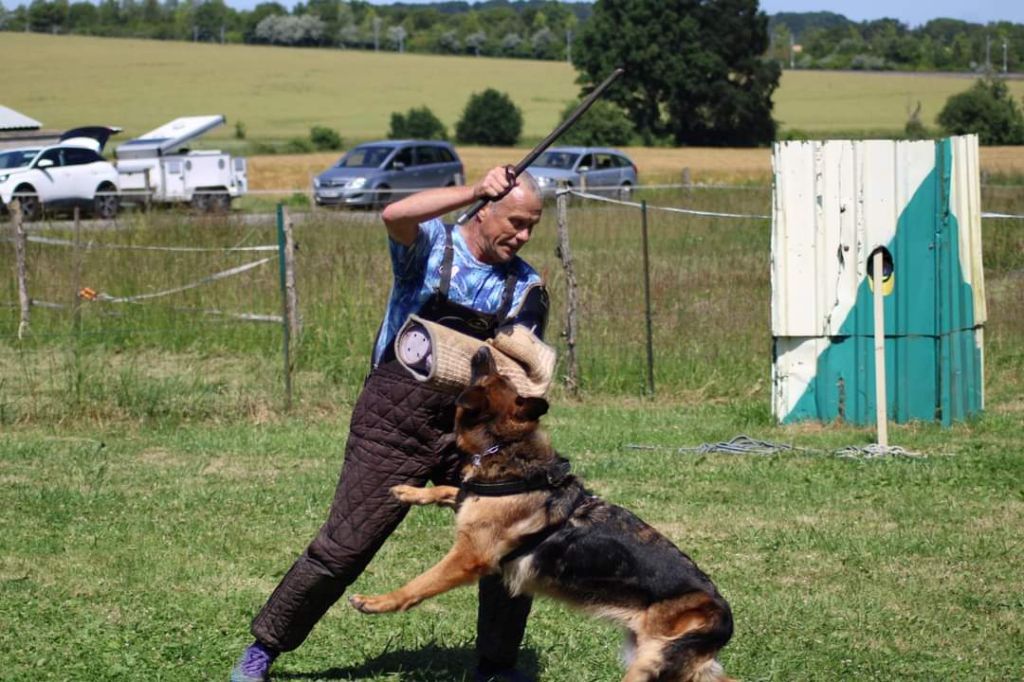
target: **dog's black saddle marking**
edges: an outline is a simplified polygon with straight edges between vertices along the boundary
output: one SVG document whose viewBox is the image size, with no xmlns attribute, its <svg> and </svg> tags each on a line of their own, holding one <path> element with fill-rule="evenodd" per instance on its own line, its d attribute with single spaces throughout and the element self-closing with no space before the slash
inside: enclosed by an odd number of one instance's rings
<svg viewBox="0 0 1024 682">
<path fill-rule="evenodd" d="M 536 490 L 557 488 L 564 484 L 569 477 L 571 469 L 571 463 L 565 459 L 560 459 L 557 463 L 545 471 L 528 478 L 491 482 L 464 481 L 461 485 L 462 493 L 488 497 L 512 495 Z"/>
</svg>

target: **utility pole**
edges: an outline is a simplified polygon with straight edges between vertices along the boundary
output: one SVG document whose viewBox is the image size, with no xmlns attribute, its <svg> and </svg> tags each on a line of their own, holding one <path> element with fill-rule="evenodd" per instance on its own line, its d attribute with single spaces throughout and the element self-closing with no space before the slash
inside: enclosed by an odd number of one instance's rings
<svg viewBox="0 0 1024 682">
<path fill-rule="evenodd" d="M 572 63 L 571 54 L 571 47 L 572 33 L 571 29 L 567 28 L 565 32 L 566 34 L 566 47 L 567 63 Z"/>
<path fill-rule="evenodd" d="M 789 46 L 789 67 L 791 70 L 795 68 L 795 41 L 794 36 L 790 33 Z"/>
<path fill-rule="evenodd" d="M 374 50 L 375 52 L 379 51 L 379 31 L 381 20 L 379 17 L 374 17 L 373 20 L 374 46 Z"/>
<path fill-rule="evenodd" d="M 992 71 L 991 56 L 990 57 L 991 50 L 991 36 L 987 35 L 986 38 L 986 70 L 990 75 Z"/>
<path fill-rule="evenodd" d="M 1008 71 L 1007 48 L 1007 42 L 1004 37 L 1002 45 L 1003 51 L 1003 68 L 1002 70 L 1005 75 Z"/>
</svg>

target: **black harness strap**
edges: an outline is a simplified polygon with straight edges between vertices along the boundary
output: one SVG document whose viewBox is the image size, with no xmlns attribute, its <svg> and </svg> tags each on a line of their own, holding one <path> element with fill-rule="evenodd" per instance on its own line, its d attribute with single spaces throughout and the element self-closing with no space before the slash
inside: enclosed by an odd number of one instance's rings
<svg viewBox="0 0 1024 682">
<path fill-rule="evenodd" d="M 547 471 L 526 479 L 513 479 L 504 481 L 488 482 L 464 481 L 460 486 L 463 492 L 486 497 L 506 496 L 544 489 L 558 488 L 567 480 L 572 466 L 568 460 L 561 460 Z"/>
<path fill-rule="evenodd" d="M 454 252 L 453 239 L 452 234 L 453 226 L 445 224 L 445 243 L 444 252 L 441 269 L 441 276 L 438 291 L 445 300 L 447 300 L 449 290 Z"/>
</svg>

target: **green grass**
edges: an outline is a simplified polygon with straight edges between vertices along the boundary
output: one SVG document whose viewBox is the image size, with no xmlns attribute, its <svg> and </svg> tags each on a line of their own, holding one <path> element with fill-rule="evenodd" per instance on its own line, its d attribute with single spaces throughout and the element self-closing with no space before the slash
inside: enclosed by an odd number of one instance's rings
<svg viewBox="0 0 1024 682">
<path fill-rule="evenodd" d="M 730 672 L 744 680 L 1015 680 L 1024 662 L 1018 644 L 1024 634 L 1024 586 L 1019 521 L 1024 510 L 1019 422 L 1009 415 L 994 415 L 951 431 L 931 426 L 897 427 L 893 440 L 927 453 L 928 459 L 859 461 L 808 453 L 766 457 L 676 455 L 674 447 L 729 437 L 739 430 L 819 448 L 870 441 L 871 433 L 847 428 L 807 431 L 769 427 L 764 417 L 738 422 L 735 406 L 611 401 L 575 405 L 561 401 L 546 421 L 556 443 L 597 493 L 631 508 L 668 534 L 711 574 L 734 608 L 737 634 L 721 658 Z M 0 515 L 5 531 L 0 542 L 0 645 L 6 680 L 205 680 L 223 677 L 247 639 L 246 624 L 322 521 L 340 462 L 344 421 L 340 418 L 323 421 L 300 419 L 259 426 L 246 423 L 156 428 L 15 429 L 0 436 Z M 339 603 L 298 651 L 281 659 L 278 679 L 457 680 L 471 659 L 475 595 L 467 588 L 440 597 L 407 614 L 370 619 Z M 547 681 L 617 680 L 619 635 L 610 627 L 542 600 L 531 618 L 523 659 Z M 396 587 L 441 557 L 451 540 L 451 518 L 444 510 L 416 509 L 352 589 L 371 593 Z M 667 446 L 654 452 L 623 449 L 630 442 Z"/>
<path fill-rule="evenodd" d="M 636 213 L 585 205 L 569 209 L 576 269 L 582 290 L 581 351 L 584 393 L 578 402 L 556 388 L 545 426 L 596 492 L 637 512 L 672 538 L 711 574 L 736 612 L 736 636 L 721 658 L 731 673 L 744 680 L 1016 680 L 1024 666 L 1024 571 L 1020 521 L 1024 508 L 1024 464 L 1021 453 L 1024 375 L 1024 228 L 1016 222 L 984 221 L 983 237 L 989 317 L 985 333 L 987 413 L 950 429 L 920 424 L 891 427 L 891 441 L 929 456 L 919 459 L 846 460 L 828 454 L 834 447 L 871 443 L 873 432 L 844 425 L 775 427 L 769 414 L 768 223 L 651 215 L 657 398 L 643 399 L 644 359 L 639 221 Z M 362 377 L 389 281 L 383 232 L 374 215 L 319 212 L 298 223 L 299 295 L 306 329 L 298 349 L 295 408 L 281 412 L 280 332 L 272 325 L 232 324 L 193 309 L 270 313 L 279 311 L 275 265 L 144 305 L 86 304 L 77 327 L 69 310 L 33 308 L 32 335 L 18 343 L 14 310 L 0 307 L 0 654 L 4 680 L 203 680 L 223 678 L 247 640 L 247 623 L 324 519 L 340 463 L 348 414 Z M 461 589 L 397 617 L 368 618 L 339 604 L 302 648 L 280 661 L 278 679 L 458 681 L 471 660 L 476 597 Z M 30 281 L 35 299 L 67 304 L 81 285 L 117 296 L 157 291 L 260 257 L 256 254 L 171 254 L 97 249 L 75 256 L 70 249 L 29 244 Z M 544 600 L 531 618 L 523 660 L 546 681 L 618 680 L 616 630 Z M 273 226 L 235 219 L 194 221 L 173 212 L 124 219 L 114 230 L 85 231 L 82 238 L 100 244 L 223 246 L 275 243 Z M 368 593 L 393 588 L 436 561 L 451 542 L 451 516 L 443 510 L 416 509 L 352 589 Z M 696 190 L 687 195 L 649 195 L 655 203 L 764 214 L 770 201 L 765 190 Z M 549 211 L 525 254 L 551 282 L 554 306 L 549 335 L 558 345 L 565 297 L 554 249 L 554 211 Z M 681 454 L 675 450 L 740 434 L 797 444 L 810 451 L 767 457 Z M 982 198 L 986 210 L 1024 213 L 1021 193 L 990 187 Z M 0 304 L 17 300 L 10 273 L 0 281 Z M 40 226 L 46 236 L 71 237 L 66 227 Z M 10 243 L 0 242 L 0 264 L 13 263 Z"/>
<path fill-rule="evenodd" d="M 87 124 L 121 125 L 126 130 L 120 139 L 138 135 L 180 115 L 224 113 L 230 124 L 208 136 L 210 144 L 224 144 L 233 136 L 235 122 L 244 122 L 249 140 L 274 143 L 307 136 L 312 125 L 324 125 L 337 130 L 348 143 L 384 136 L 392 112 L 428 105 L 452 131 L 470 95 L 491 86 L 507 92 L 523 111 L 525 140 L 543 138 L 559 121 L 561 111 L 578 93 L 573 67 L 561 62 L 515 60 L 238 45 L 220 45 L 3 32 L 0 41 L 0 64 L 4 64 L 5 104 L 58 129 Z M 921 121 L 931 127 L 947 97 L 970 87 L 973 75 L 787 71 L 775 96 L 775 114 L 783 130 L 823 137 L 831 133 L 901 135 L 910 113 L 921 101 Z M 1024 81 L 1015 80 L 1009 86 L 1017 96 L 1024 95 Z"/>
</svg>

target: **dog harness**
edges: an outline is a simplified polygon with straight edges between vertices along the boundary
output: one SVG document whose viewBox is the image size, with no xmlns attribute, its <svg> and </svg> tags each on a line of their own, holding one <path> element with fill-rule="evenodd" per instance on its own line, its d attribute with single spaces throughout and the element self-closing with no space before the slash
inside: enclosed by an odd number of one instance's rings
<svg viewBox="0 0 1024 682">
<path fill-rule="evenodd" d="M 569 461 L 560 457 L 556 462 L 545 470 L 526 478 L 512 479 L 493 482 L 463 481 L 460 487 L 460 499 L 468 493 L 480 496 L 493 497 L 518 494 L 537 490 L 557 488 L 563 485 L 569 477 L 571 472 L 571 465 Z M 501 449 L 502 445 L 498 444 L 484 452 L 473 456 L 473 464 L 478 467 L 482 458 L 495 453 Z"/>
</svg>

